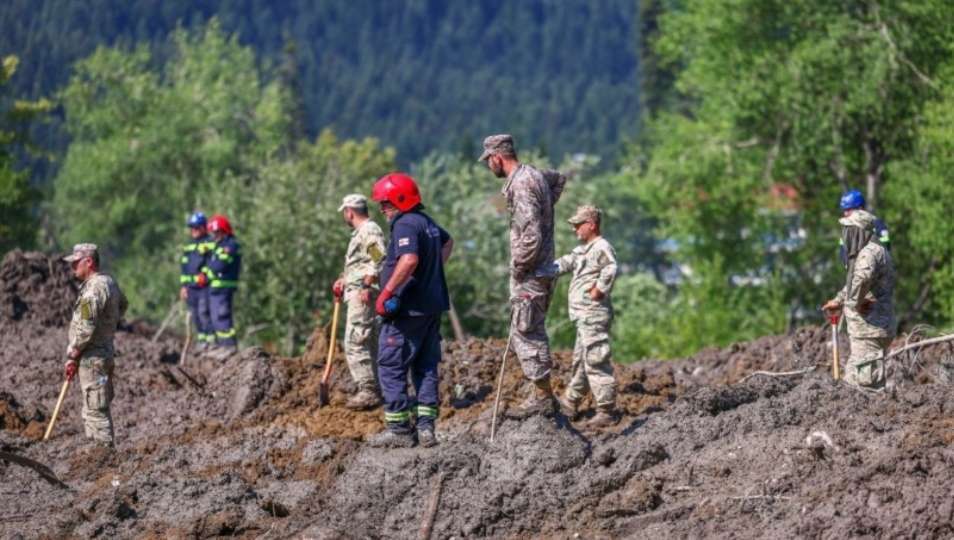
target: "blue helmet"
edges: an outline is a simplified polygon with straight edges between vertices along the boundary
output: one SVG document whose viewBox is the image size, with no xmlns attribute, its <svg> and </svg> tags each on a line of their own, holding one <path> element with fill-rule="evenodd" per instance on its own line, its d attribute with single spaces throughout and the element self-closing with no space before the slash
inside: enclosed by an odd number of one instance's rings
<svg viewBox="0 0 954 540">
<path fill-rule="evenodd" d="M 840 206 L 841 210 L 847 210 L 860 208 L 864 208 L 866 203 L 863 195 L 859 190 L 853 189 L 842 195 L 840 199 Z"/>
<path fill-rule="evenodd" d="M 201 212 L 197 211 L 190 216 L 186 224 L 191 228 L 205 227 L 207 223 L 206 216 Z"/>
</svg>

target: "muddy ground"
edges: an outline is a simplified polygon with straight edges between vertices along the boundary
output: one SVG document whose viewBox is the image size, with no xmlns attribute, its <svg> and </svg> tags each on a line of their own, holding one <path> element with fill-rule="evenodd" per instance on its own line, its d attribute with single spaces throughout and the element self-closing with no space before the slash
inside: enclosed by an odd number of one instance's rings
<svg viewBox="0 0 954 540">
<path fill-rule="evenodd" d="M 382 538 L 553 537 L 557 538 L 778 537 L 954 536 L 954 399 L 950 345 L 939 345 L 896 363 L 894 389 L 876 395 L 830 381 L 827 328 L 803 328 L 788 336 L 768 337 L 670 362 L 647 361 L 619 367 L 623 420 L 617 428 L 596 434 L 564 419 L 502 420 L 495 443 L 487 441 L 496 372 L 505 343 L 497 339 L 445 343 L 442 390 L 441 444 L 435 449 L 376 450 L 361 442 L 381 428 L 381 411 L 355 413 L 341 407 L 351 388 L 339 353 L 331 406 L 318 409 L 314 401 L 327 347 L 321 332 L 316 332 L 312 350 L 302 358 L 278 358 L 252 348 L 224 363 L 191 359 L 179 366 L 180 339 L 170 335 L 151 342 L 156 328 L 136 323 L 119 332 L 115 403 L 118 449 L 114 455 L 92 447 L 82 437 L 79 391 L 72 387 L 51 441 L 40 441 L 60 388 L 69 304 L 77 292 L 64 267 L 41 255 L 12 252 L 0 264 L 0 444 L 0 449 L 47 465 L 63 484 L 45 480 L 33 469 L 0 460 L 0 537 L 201 538 L 220 536 L 287 538 Z M 519 369 L 511 357 L 504 387 L 508 399 L 523 397 Z M 790 371 L 815 367 L 815 372 L 791 377 L 746 376 L 757 370 Z M 558 353 L 558 377 L 565 379 L 570 356 Z"/>
</svg>

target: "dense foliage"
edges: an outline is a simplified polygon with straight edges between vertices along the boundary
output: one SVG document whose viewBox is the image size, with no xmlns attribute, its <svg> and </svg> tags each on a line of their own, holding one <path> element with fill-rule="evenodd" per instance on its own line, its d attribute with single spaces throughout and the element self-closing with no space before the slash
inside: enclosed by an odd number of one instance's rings
<svg viewBox="0 0 954 540">
<path fill-rule="evenodd" d="M 158 63 L 176 54 L 176 46 L 167 39 L 178 24 L 197 29 L 213 17 L 220 19 L 223 29 L 257 52 L 260 64 L 276 68 L 293 66 L 294 83 L 299 85 L 307 130 L 312 135 L 331 125 L 340 136 L 362 138 L 370 135 L 397 149 L 402 164 L 413 162 L 434 150 L 474 153 L 481 135 L 508 129 L 524 140 L 533 140 L 556 159 L 568 152 L 612 154 L 623 137 L 632 133 L 638 111 L 633 0 L 554 0 L 449 2 L 445 0 L 359 1 L 255 0 L 194 2 L 190 0 L 76 2 L 72 0 L 6 0 L 0 11 L 0 51 L 17 51 L 23 58 L 23 74 L 15 88 L 20 95 L 47 95 L 64 84 L 70 76 L 72 64 L 101 46 L 146 44 L 153 48 L 153 60 Z"/>
</svg>

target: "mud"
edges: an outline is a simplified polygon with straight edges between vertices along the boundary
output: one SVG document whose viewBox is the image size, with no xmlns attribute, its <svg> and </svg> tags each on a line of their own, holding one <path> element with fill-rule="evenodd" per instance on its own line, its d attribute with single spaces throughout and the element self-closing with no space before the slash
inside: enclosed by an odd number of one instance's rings
<svg viewBox="0 0 954 540">
<path fill-rule="evenodd" d="M 0 448 L 45 463 L 69 488 L 55 487 L 29 468 L 0 461 L 0 537 L 206 538 L 215 536 L 317 538 L 417 538 L 432 519 L 431 537 L 593 538 L 925 536 L 953 536 L 954 396 L 946 378 L 951 348 L 944 344 L 898 360 L 893 390 L 876 395 L 832 382 L 827 374 L 828 328 L 803 328 L 789 336 L 767 337 L 671 362 L 650 361 L 618 367 L 623 421 L 600 434 L 584 429 L 590 406 L 579 423 L 559 419 L 502 420 L 495 443 L 488 442 L 491 409 L 504 340 L 445 342 L 438 448 L 382 451 L 363 444 L 364 437 L 381 430 L 381 411 L 351 412 L 341 406 L 353 388 L 338 351 L 330 406 L 317 408 L 315 399 L 328 343 L 317 330 L 310 352 L 300 358 L 278 358 L 253 347 L 222 363 L 193 357 L 178 366 L 180 339 L 171 333 L 153 343 L 151 329 L 135 324 L 117 335 L 116 421 L 118 449 L 112 454 L 83 441 L 78 391 L 71 389 L 51 441 L 40 441 L 60 387 L 66 321 L 75 287 L 57 263 L 41 255 L 13 252 L 0 264 L 0 364 Z M 504 381 L 505 405 L 522 399 L 525 389 L 517 364 L 511 356 Z M 818 366 L 806 376 L 742 378 L 756 370 L 786 371 Z M 570 355 L 557 352 L 558 379 L 565 380 Z"/>
</svg>

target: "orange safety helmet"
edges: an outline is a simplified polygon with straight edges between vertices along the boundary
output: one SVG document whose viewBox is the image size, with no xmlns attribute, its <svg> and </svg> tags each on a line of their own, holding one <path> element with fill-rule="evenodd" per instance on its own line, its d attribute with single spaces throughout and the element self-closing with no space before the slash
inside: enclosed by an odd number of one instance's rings
<svg viewBox="0 0 954 540">
<path fill-rule="evenodd" d="M 417 185 L 414 179 L 405 173 L 399 172 L 392 172 L 380 178 L 374 185 L 372 191 L 372 199 L 377 202 L 389 202 L 402 212 L 410 211 L 421 203 L 421 196 Z"/>
<path fill-rule="evenodd" d="M 229 220 L 224 215 L 216 214 L 211 217 L 208 223 L 207 229 L 211 232 L 222 232 L 228 235 L 232 235 L 233 233 Z"/>
</svg>

